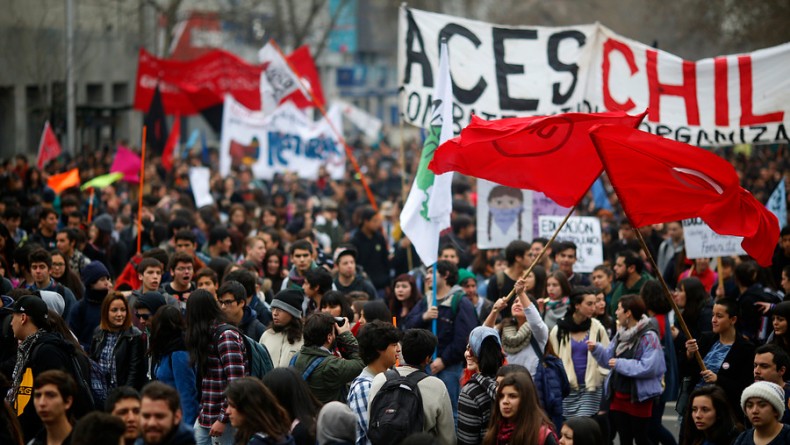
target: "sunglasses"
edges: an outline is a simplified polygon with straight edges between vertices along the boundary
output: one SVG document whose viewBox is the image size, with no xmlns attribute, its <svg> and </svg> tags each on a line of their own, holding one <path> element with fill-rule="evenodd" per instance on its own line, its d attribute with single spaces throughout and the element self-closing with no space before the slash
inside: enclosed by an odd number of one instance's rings
<svg viewBox="0 0 790 445">
<path fill-rule="evenodd" d="M 139 313 L 135 313 L 136 317 L 142 320 L 148 320 L 152 315 L 153 314 L 147 313 L 141 313 L 137 312 Z"/>
</svg>

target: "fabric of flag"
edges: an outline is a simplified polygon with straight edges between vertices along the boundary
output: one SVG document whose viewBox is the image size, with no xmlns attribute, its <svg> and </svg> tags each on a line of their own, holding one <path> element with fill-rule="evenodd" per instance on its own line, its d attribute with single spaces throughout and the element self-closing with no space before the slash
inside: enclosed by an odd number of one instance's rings
<svg viewBox="0 0 790 445">
<path fill-rule="evenodd" d="M 200 129 L 194 129 L 191 133 L 184 146 L 181 153 L 182 159 L 187 159 L 190 153 L 193 149 L 197 143 L 200 137 Z"/>
<path fill-rule="evenodd" d="M 323 92 L 318 71 L 308 45 L 302 45 L 287 56 L 288 61 L 297 75 L 301 80 L 303 85 L 311 90 L 309 95 L 302 91 L 296 91 L 283 99 L 287 101 L 290 100 L 299 108 L 315 107 L 314 101 L 323 106 L 326 103 Z"/>
<path fill-rule="evenodd" d="M 721 157 L 700 148 L 622 126 L 601 126 L 590 131 L 591 138 L 626 214 L 635 227 L 699 217 L 718 234 L 744 237 L 741 247 L 762 266 L 770 265 L 774 249 L 779 238 L 779 225 L 776 217 L 740 185 L 738 176 L 733 166 Z"/>
<path fill-rule="evenodd" d="M 119 172 L 115 172 L 95 177 L 82 185 L 79 190 L 85 190 L 89 188 L 94 188 L 101 189 L 106 187 L 123 178 L 124 174 Z"/>
<path fill-rule="evenodd" d="M 71 187 L 80 186 L 80 181 L 79 170 L 75 167 L 74 169 L 55 175 L 49 177 L 47 184 L 56 194 L 60 194 L 65 190 Z"/>
<path fill-rule="evenodd" d="M 265 87 L 275 102 L 275 104 L 279 104 L 282 99 L 291 94 L 301 89 L 298 78 L 273 41 L 269 41 L 258 53 L 259 61 L 266 66 L 264 70 L 261 74 L 261 82 L 262 100 L 266 100 L 263 94 Z M 262 109 L 266 109 L 266 105 L 262 103 Z"/>
<path fill-rule="evenodd" d="M 447 44 L 443 42 L 441 46 L 438 76 L 433 102 L 433 113 L 428 134 L 424 143 L 418 169 L 408 197 L 400 216 L 401 228 L 411 241 L 424 264 L 430 265 L 437 262 L 440 232 L 450 226 L 450 214 L 452 210 L 452 196 L 451 191 L 452 173 L 435 174 L 427 168 L 439 145 L 453 136 L 452 105 L 453 98 L 449 67 Z"/>
<path fill-rule="evenodd" d="M 49 121 L 47 121 L 42 132 L 38 149 L 37 160 L 37 166 L 39 170 L 43 169 L 46 163 L 58 157 L 61 153 L 62 149 L 54 133 L 51 128 Z"/>
<path fill-rule="evenodd" d="M 788 215 L 787 212 L 787 202 L 786 187 L 784 179 L 783 177 L 777 186 L 770 196 L 765 206 L 777 217 L 781 229 L 783 229 L 787 224 Z"/>
<path fill-rule="evenodd" d="M 118 172 L 123 173 L 123 180 L 130 183 L 139 183 L 139 177 L 141 165 L 141 157 L 123 145 L 118 145 L 114 160 L 110 168 L 110 173 Z"/>
<path fill-rule="evenodd" d="M 637 127 L 645 115 L 630 116 L 622 112 L 602 113 L 571 113 L 542 117 L 509 118 L 489 121 L 473 116 L 470 124 L 461 131 L 460 135 L 442 144 L 436 152 L 429 168 L 438 174 L 453 171 L 498 183 L 510 187 L 540 191 L 563 207 L 574 207 L 599 176 L 603 168 L 588 135 L 588 130 L 595 125 L 607 124 Z"/>
<path fill-rule="evenodd" d="M 181 121 L 180 116 L 176 115 L 173 126 L 162 154 L 162 165 L 167 171 L 171 171 L 173 166 L 173 159 L 176 154 L 176 149 L 179 144 L 180 138 L 180 129 Z"/>
<path fill-rule="evenodd" d="M 147 133 L 146 140 L 148 147 L 154 154 L 162 154 L 168 138 L 168 132 L 164 109 L 162 101 L 161 93 L 158 86 L 157 86 L 148 111 L 144 117 L 144 124 L 147 128 Z"/>
</svg>

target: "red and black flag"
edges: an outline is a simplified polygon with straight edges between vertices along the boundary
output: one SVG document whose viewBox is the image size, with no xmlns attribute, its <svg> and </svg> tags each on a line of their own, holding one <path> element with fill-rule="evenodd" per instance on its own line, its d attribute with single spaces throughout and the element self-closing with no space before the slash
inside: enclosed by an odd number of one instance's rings
<svg viewBox="0 0 790 445">
<path fill-rule="evenodd" d="M 151 151 L 156 154 L 161 154 L 166 146 L 168 134 L 165 112 L 163 105 L 162 98 L 158 84 L 148 110 L 144 117 L 144 124 L 147 128 L 147 133 L 146 142 Z"/>
</svg>

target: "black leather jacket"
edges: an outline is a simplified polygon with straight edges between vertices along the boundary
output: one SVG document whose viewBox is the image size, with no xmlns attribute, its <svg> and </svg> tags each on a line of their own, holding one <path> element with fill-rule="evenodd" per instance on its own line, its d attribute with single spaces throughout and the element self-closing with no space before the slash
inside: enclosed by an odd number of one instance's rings
<svg viewBox="0 0 790 445">
<path fill-rule="evenodd" d="M 120 336 L 114 348 L 114 355 L 116 362 L 116 381 L 118 386 L 131 386 L 139 391 L 147 381 L 146 368 L 145 343 L 140 330 L 132 326 L 120 332 Z M 91 358 L 98 362 L 101 351 L 106 341 L 107 331 L 97 328 L 92 338 L 90 353 Z"/>
</svg>

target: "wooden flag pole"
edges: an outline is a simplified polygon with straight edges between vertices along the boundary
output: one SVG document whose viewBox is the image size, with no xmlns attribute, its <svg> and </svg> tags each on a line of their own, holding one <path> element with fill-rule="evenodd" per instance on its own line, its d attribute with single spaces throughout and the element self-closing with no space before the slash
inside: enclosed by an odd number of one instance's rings
<svg viewBox="0 0 790 445">
<path fill-rule="evenodd" d="M 345 139 L 335 126 L 333 122 L 328 118 L 327 113 L 323 105 L 316 100 L 311 89 L 304 84 L 300 75 L 293 65 L 287 58 L 279 46 L 272 38 L 269 42 L 277 51 L 295 75 L 300 85 L 302 91 L 306 91 L 309 95 L 311 101 L 318 109 L 339 141 L 344 147 L 346 155 L 356 172 L 360 177 L 360 181 L 374 210 L 378 211 L 378 206 L 374 196 L 367 182 L 351 149 L 347 144 Z"/>
<path fill-rule="evenodd" d="M 649 250 L 643 237 L 637 226 L 631 222 L 631 225 L 637 236 L 638 240 L 648 259 L 651 265 L 656 272 L 658 278 L 664 290 L 665 295 L 673 310 L 687 339 L 693 339 L 693 338 L 683 318 L 679 308 L 672 297 L 671 293 L 665 280 Z M 698 350 L 694 352 L 696 360 L 702 371 L 708 370 L 707 369 Z"/>
<path fill-rule="evenodd" d="M 145 170 L 146 148 L 146 143 L 147 127 L 143 126 L 142 132 L 141 155 L 140 179 L 139 183 L 138 196 L 137 228 L 137 254 L 139 255 L 141 252 L 142 228 L 143 193 Z"/>
<path fill-rule="evenodd" d="M 89 225 L 92 221 L 93 212 L 94 206 L 95 192 L 95 188 L 91 187 L 91 191 L 89 199 L 89 205 L 87 219 L 87 224 Z"/>
<path fill-rule="evenodd" d="M 724 292 L 724 278 L 722 272 L 723 266 L 721 257 L 716 257 L 717 263 L 717 267 L 718 285 L 718 289 L 721 289 L 723 294 Z M 715 300 L 715 295 L 714 298 Z"/>
</svg>

